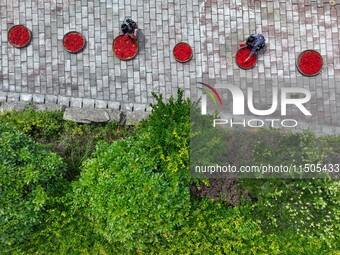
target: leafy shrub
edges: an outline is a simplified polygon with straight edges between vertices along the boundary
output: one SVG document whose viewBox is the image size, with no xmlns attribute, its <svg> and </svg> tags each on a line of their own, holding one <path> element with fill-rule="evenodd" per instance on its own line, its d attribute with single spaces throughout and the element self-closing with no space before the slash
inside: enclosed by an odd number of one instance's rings
<svg viewBox="0 0 340 255">
<path fill-rule="evenodd" d="M 110 241 L 116 240 L 127 252 L 146 245 L 153 245 L 166 232 L 170 232 L 185 221 L 185 217 L 190 206 L 189 201 L 190 197 L 188 188 L 184 185 L 178 175 L 173 173 L 167 173 L 158 167 L 157 161 L 143 145 L 143 141 L 130 138 L 115 142 L 111 145 L 101 143 L 97 148 L 92 159 L 87 161 L 84 165 L 79 182 L 74 185 L 75 204 L 84 211 L 94 227 L 96 232 Z"/>
<path fill-rule="evenodd" d="M 250 180 L 242 180 L 242 185 L 248 181 L 247 187 L 250 193 L 256 194 L 258 200 L 254 207 L 254 217 L 261 220 L 263 229 L 269 233 L 279 233 L 283 232 L 290 233 L 302 236 L 315 236 L 326 241 L 339 238 L 340 228 L 340 215 L 339 211 L 340 201 L 340 182 L 336 180 L 314 179 L 291 180 L 291 179 L 270 179 L 266 180 Z M 327 244 L 333 246 L 332 242 Z"/>
<path fill-rule="evenodd" d="M 153 93 L 157 103 L 151 105 L 152 109 L 152 113 L 147 120 L 143 121 L 138 132 L 143 132 L 143 138 L 145 146 L 147 146 L 153 156 L 159 159 L 161 163 L 160 168 L 167 171 L 174 172 L 180 171 L 179 174 L 183 173 L 183 169 L 185 169 L 185 176 L 189 175 L 187 168 L 189 164 L 189 151 L 190 141 L 189 137 L 190 127 L 190 114 L 191 104 L 190 99 L 184 99 L 184 92 L 178 88 L 177 99 L 171 96 L 167 103 L 163 102 L 162 94 L 159 96 Z"/>
<path fill-rule="evenodd" d="M 124 126 L 118 126 L 115 122 L 111 122 L 103 124 L 80 124 L 70 121 L 63 121 L 63 112 L 57 111 L 52 112 L 46 111 L 35 111 L 31 108 L 27 108 L 22 112 L 6 112 L 0 115 L 0 123 L 5 123 L 10 125 L 30 136 L 36 141 L 43 144 L 46 149 L 55 152 L 61 156 L 67 164 L 67 170 L 66 175 L 69 180 L 73 180 L 78 177 L 82 162 L 89 158 L 95 147 L 96 143 L 100 140 L 104 140 L 110 142 L 114 140 L 119 139 L 127 135 L 130 131 Z"/>
<path fill-rule="evenodd" d="M 190 101 L 183 99 L 183 93 L 179 91 L 178 99 L 170 98 L 168 104 L 164 103 L 161 96 L 156 96 L 157 104 L 153 106 L 153 111 L 148 120 L 143 121 L 134 136 L 110 145 L 102 143 L 98 146 L 93 158 L 84 164 L 80 180 L 74 187 L 76 208 L 83 208 L 97 234 L 106 238 L 110 244 L 114 239 L 122 249 L 133 253 L 134 251 L 158 254 L 156 250 L 152 251 L 152 245 L 160 251 L 164 247 L 164 254 L 195 250 L 194 245 L 199 247 L 200 243 L 194 243 L 192 248 L 186 247 L 179 251 L 172 247 L 162 246 L 170 240 L 164 237 L 172 236 L 178 241 L 175 237 L 195 219 L 191 218 L 193 211 L 188 189 L 190 183 L 188 163 L 189 135 L 190 125 L 189 121 Z M 271 254 L 279 254 L 283 244 L 275 238 L 276 233 L 285 234 L 290 237 L 297 233 L 294 229 L 298 227 L 302 243 L 303 234 L 311 230 L 308 226 L 313 220 L 301 224 L 301 219 L 309 215 L 316 215 L 317 207 L 309 206 L 310 201 L 308 196 L 302 198 L 301 203 L 297 205 L 299 191 L 302 186 L 289 186 L 289 181 L 284 181 L 288 186 L 278 186 L 276 180 L 263 181 L 251 180 L 240 189 L 237 183 L 230 180 L 211 182 L 204 181 L 195 185 L 200 188 L 199 192 L 207 192 L 200 197 L 206 196 L 227 205 L 242 205 L 239 199 L 242 195 L 246 198 L 245 203 L 256 200 L 249 200 L 247 191 L 258 200 L 253 206 L 253 214 L 259 221 L 269 237 L 273 237 L 276 241 Z M 316 151 L 318 140 L 310 134 L 289 134 L 279 131 L 261 131 L 257 133 L 236 133 L 243 138 L 244 145 L 241 149 L 248 154 L 244 162 L 272 164 L 294 162 L 314 163 L 323 161 L 324 154 Z M 314 240 L 323 235 L 333 240 L 337 237 L 336 221 L 325 221 L 326 213 L 315 221 L 331 224 L 323 230 L 317 229 L 303 240 Z M 329 206 L 325 210 L 330 209 L 333 213 L 338 204 L 336 200 L 335 186 L 324 189 L 320 197 L 328 201 Z M 275 192 L 283 187 L 286 193 L 282 192 L 282 202 L 289 207 L 283 207 Z M 216 252 L 222 253 L 223 245 L 218 242 Z M 317 190 L 310 184 L 307 189 L 313 193 Z M 254 142 L 254 146 L 247 146 L 250 137 Z M 325 243 L 325 238 L 319 241 L 320 247 Z M 233 137 L 234 132 L 228 132 L 227 137 Z M 246 238 L 239 243 L 246 243 L 250 240 Z M 300 213 L 299 218 L 293 217 L 296 212 Z M 210 223 L 220 219 L 215 216 Z M 245 254 L 253 252 L 244 248 Z M 255 254 L 262 250 L 253 248 Z M 234 153 L 233 149 L 228 149 L 228 153 Z M 299 219 L 298 225 L 292 222 Z M 241 141 L 235 138 L 231 142 Z M 210 211 L 204 211 L 208 216 Z M 243 250 L 237 250 L 241 255 Z M 302 209 L 306 205 L 308 210 Z M 232 156 L 227 156 L 236 161 Z M 209 235 L 214 231 L 209 230 Z M 231 253 L 237 248 L 232 248 Z M 249 224 L 255 223 L 249 220 Z"/>
<path fill-rule="evenodd" d="M 191 184 L 191 195 L 199 197 L 206 197 L 215 201 L 223 203 L 230 208 L 234 206 L 239 206 L 251 203 L 252 197 L 247 193 L 249 191 L 243 190 L 239 187 L 237 179 L 230 179 L 223 178 L 219 179 L 210 179 L 208 182 L 204 181 L 197 183 Z"/>
<path fill-rule="evenodd" d="M 11 140 L 24 156 L 18 157 L 8 153 L 14 164 L 24 164 L 23 173 L 43 168 L 47 173 L 50 166 L 58 176 L 47 175 L 29 183 L 31 193 L 27 193 L 26 182 L 17 182 L 24 191 L 23 201 L 32 198 L 35 203 L 27 202 L 19 214 L 24 225 L 20 234 L 13 228 L 13 235 L 18 234 L 21 239 L 2 238 L 0 242 L 11 240 L 12 245 L 3 246 L 9 254 L 266 254 L 339 254 L 339 214 L 336 210 L 339 206 L 339 182 L 322 180 L 198 180 L 191 179 L 189 173 L 189 149 L 190 111 L 195 105 L 183 98 L 183 91 L 179 90 L 177 100 L 171 97 L 168 103 L 164 103 L 161 96 L 155 96 L 157 101 L 149 118 L 138 126 L 135 133 L 123 140 L 116 139 L 126 135 L 127 131 L 113 123 L 102 125 L 81 125 L 70 122 L 58 122 L 61 127 L 50 141 L 43 131 L 29 133 L 36 139 L 50 143 L 50 148 L 67 158 L 69 167 L 75 167 L 71 174 L 77 175 L 77 168 L 81 167 L 80 177 L 69 187 L 61 182 L 62 162 L 59 171 L 51 166 L 57 157 L 45 158 L 40 154 L 51 155 L 34 144 L 26 150 L 19 149 L 27 144 L 23 138 Z M 338 157 L 335 140 L 320 140 L 311 135 L 290 135 L 275 131 L 262 131 L 254 133 L 228 131 L 214 140 L 210 139 L 212 132 L 206 130 L 194 130 L 194 136 L 201 132 L 203 139 L 194 141 L 195 145 L 207 144 L 211 147 L 222 145 L 219 140 L 226 141 L 228 149 L 224 160 L 234 165 L 240 164 L 289 162 L 303 158 L 303 162 L 321 162 L 330 152 L 328 160 Z M 203 163 L 216 159 L 205 150 L 197 150 L 198 157 L 204 155 Z M 40 160 L 45 160 L 35 165 L 31 162 L 36 156 Z M 0 203 L 4 198 L 2 188 L 8 186 L 0 186 Z M 204 119 L 204 129 L 212 122 Z M 36 197 L 41 188 L 44 194 Z M 96 150 L 88 160 L 96 143 Z M 8 234 L 9 229 L 3 228 L 3 233 Z M 0 145 L 4 141 L 1 132 Z M 6 122 L 11 122 L 11 118 L 7 116 Z M 322 153 L 317 153 L 317 148 L 322 149 Z M 288 148 L 286 152 L 281 146 Z M 76 176 L 67 175 L 72 179 Z M 30 179 L 25 175 L 24 180 Z"/>
<path fill-rule="evenodd" d="M 267 236 L 276 235 L 287 235 L 287 242 L 291 243 L 290 251 L 300 251 L 284 254 L 295 254 L 299 253 L 310 254 L 315 254 L 312 247 L 306 248 L 301 247 L 293 249 L 293 245 L 302 245 L 307 240 L 319 245 L 321 251 L 334 249 L 335 240 L 339 240 L 340 213 L 338 209 L 340 204 L 339 181 L 331 181 L 323 179 L 314 180 L 310 179 L 295 180 L 287 179 L 269 179 L 265 180 L 243 179 L 237 181 L 218 179 L 220 180 L 210 180 L 206 185 L 205 181 L 192 186 L 193 194 L 202 197 L 207 197 L 223 203 L 230 206 L 242 204 L 240 199 L 242 192 L 247 192 L 252 199 L 247 201 L 253 204 L 252 215 L 261 222 L 261 228 L 266 232 Z M 257 132 L 225 130 L 226 151 L 221 161 L 234 166 L 247 165 L 288 165 L 293 164 L 297 165 L 325 163 L 337 163 L 340 155 L 339 138 L 334 137 L 324 138 L 318 138 L 310 132 L 302 133 L 291 133 L 278 130 L 255 130 Z M 215 153 L 215 148 L 213 147 L 211 154 Z M 276 240 L 277 244 L 282 244 L 280 240 Z"/>
<path fill-rule="evenodd" d="M 7 251 L 17 248 L 19 244 L 27 240 L 33 230 L 43 223 L 45 214 L 57 201 L 60 193 L 64 189 L 65 185 L 62 175 L 65 170 L 65 165 L 60 157 L 53 153 L 44 150 L 29 137 L 8 125 L 0 124 L 0 224 L 0 250 Z"/>
<path fill-rule="evenodd" d="M 331 254 L 336 254 L 336 239 L 333 238 L 328 241 L 333 243 L 333 247 L 329 247 L 325 241 L 317 237 L 298 236 L 288 232 L 278 233 L 263 233 L 260 222 L 254 219 L 249 206 L 235 207 L 229 209 L 223 204 L 204 199 L 199 201 L 195 200 L 190 201 L 192 205 L 186 223 L 179 227 L 174 232 L 168 233 L 164 233 L 160 242 L 153 246 L 148 246 L 143 249 L 138 249 L 138 254 L 209 254 L 213 255 L 218 254 L 226 254 L 230 255 L 249 254 L 287 255 L 298 254 L 304 255 Z"/>
<path fill-rule="evenodd" d="M 199 202 L 193 201 L 192 206 L 187 223 L 183 225 L 173 232 L 164 232 L 163 237 L 163 241 L 154 247 L 148 246 L 146 250 L 141 249 L 141 254 L 216 254 L 228 254 L 232 255 L 247 254 L 275 254 L 275 247 L 265 247 L 262 233 L 258 225 L 248 217 L 250 211 L 246 208 L 239 209 L 239 208 L 228 209 L 220 203 L 210 202 L 204 199 Z"/>
<path fill-rule="evenodd" d="M 268 180 L 242 180 L 243 184 L 248 183 L 246 189 L 257 197 L 258 201 L 254 208 L 254 213 L 261 219 L 264 229 L 271 232 L 285 231 L 302 235 L 317 236 L 326 240 L 332 238 L 339 237 L 340 227 L 340 215 L 339 211 L 340 201 L 340 182 L 336 180 L 320 179 L 270 179 Z M 294 134 L 288 133 L 279 134 L 273 139 L 269 138 L 256 144 L 253 152 L 254 162 L 257 165 L 263 164 L 280 165 L 298 165 L 323 163 L 325 155 L 331 150 L 311 133 Z"/>
<path fill-rule="evenodd" d="M 76 254 L 87 255 L 91 254 L 96 255 L 125 254 L 124 250 L 120 250 L 118 245 L 115 245 L 114 241 L 110 243 L 104 238 L 96 233 L 94 228 L 85 216 L 83 211 L 76 210 L 72 205 L 72 190 L 62 198 L 62 205 L 49 211 L 45 218 L 46 218 L 44 228 L 31 234 L 30 238 L 25 247 L 25 251 L 21 253 L 14 253 L 23 255 L 30 254 L 39 254 L 43 255 L 56 254 L 61 255 Z"/>
<path fill-rule="evenodd" d="M 296 254 L 307 255 L 336 255 L 340 252 L 338 244 L 337 246 L 338 239 L 330 239 L 326 241 L 317 237 L 305 236 L 296 235 L 296 234 L 288 232 L 280 232 L 276 233 L 268 234 L 262 233 L 262 239 L 264 242 L 264 246 L 269 248 L 266 253 L 264 252 L 263 254 L 267 254 L 292 255 Z M 334 245 L 330 246 L 326 243 L 330 243 L 331 241 Z"/>
<path fill-rule="evenodd" d="M 162 97 L 156 97 L 158 103 L 152 106 L 153 111 L 149 118 L 141 124 L 134 135 L 123 140 L 114 142 L 110 145 L 106 143 L 99 143 L 91 159 L 84 163 L 79 181 L 75 183 L 73 191 L 75 206 L 80 210 L 84 210 L 96 232 L 111 242 L 116 241 L 126 253 L 157 244 L 164 234 L 172 232 L 186 221 L 186 217 L 190 208 L 190 198 L 189 185 L 190 181 L 188 168 L 189 128 L 189 120 L 190 100 L 183 100 L 183 92 L 179 92 L 178 99 L 170 98 L 168 105 L 162 102 Z"/>
<path fill-rule="evenodd" d="M 6 123 L 12 126 L 37 140 L 47 142 L 55 139 L 59 136 L 63 129 L 63 113 L 59 111 L 55 111 L 51 112 L 47 111 L 43 111 L 37 112 L 30 108 L 26 108 L 23 112 L 19 112 L 15 111 L 2 113 L 0 116 L 0 123 Z"/>
<path fill-rule="evenodd" d="M 115 122 L 111 122 L 104 124 L 80 124 L 68 121 L 64 122 L 64 127 L 63 132 L 56 141 L 50 144 L 50 149 L 56 152 L 63 157 L 68 166 L 67 177 L 70 180 L 74 180 L 79 176 L 80 168 L 83 162 L 90 157 L 98 141 L 104 140 L 110 142 L 128 135 L 129 131 L 126 127 L 120 127 Z"/>
<path fill-rule="evenodd" d="M 226 149 L 226 143 L 228 140 L 227 132 L 224 128 L 212 127 L 213 120 L 219 117 L 216 114 L 212 115 L 201 115 L 200 108 L 199 110 L 195 104 L 191 106 L 190 117 L 190 170 L 193 177 L 198 177 L 202 178 L 206 177 L 210 179 L 211 175 L 202 173 L 196 172 L 196 166 L 224 165 L 226 161 L 225 160 L 225 155 L 230 153 L 228 149 Z M 218 175 L 216 173 L 215 177 Z"/>
<path fill-rule="evenodd" d="M 326 136 L 319 138 L 319 142 L 321 143 L 321 147 L 325 148 L 325 153 L 324 164 L 333 164 L 339 162 L 340 154 L 340 135 L 336 136 Z M 335 178 L 340 179 L 340 173 L 333 172 L 332 175 Z"/>
<path fill-rule="evenodd" d="M 314 164 L 322 163 L 325 156 L 325 149 L 319 146 L 318 145 L 318 141 L 315 135 L 311 132 L 297 133 L 279 132 L 275 130 L 271 131 L 266 131 L 267 135 L 267 139 L 257 141 L 254 147 L 253 154 L 254 164 L 258 165 L 265 164 L 290 166 L 291 164 L 295 165 Z"/>
</svg>

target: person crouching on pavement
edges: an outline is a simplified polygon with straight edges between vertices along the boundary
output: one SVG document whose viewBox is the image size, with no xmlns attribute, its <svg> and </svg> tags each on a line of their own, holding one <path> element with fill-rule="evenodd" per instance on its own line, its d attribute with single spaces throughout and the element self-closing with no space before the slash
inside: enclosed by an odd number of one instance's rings
<svg viewBox="0 0 340 255">
<path fill-rule="evenodd" d="M 121 26 L 121 29 L 124 34 L 129 36 L 130 37 L 135 40 L 137 40 L 138 34 L 138 27 L 136 22 L 131 19 L 125 19 Z"/>
<path fill-rule="evenodd" d="M 265 45 L 265 37 L 261 34 L 251 34 L 244 42 L 240 44 L 240 47 L 244 47 L 245 45 L 249 50 L 250 48 L 251 52 L 249 56 L 245 61 L 246 62 L 257 52 L 262 49 Z"/>
</svg>

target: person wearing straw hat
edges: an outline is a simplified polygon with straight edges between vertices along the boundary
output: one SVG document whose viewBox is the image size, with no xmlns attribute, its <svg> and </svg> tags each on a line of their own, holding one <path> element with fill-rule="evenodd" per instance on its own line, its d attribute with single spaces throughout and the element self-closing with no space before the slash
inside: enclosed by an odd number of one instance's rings
<svg viewBox="0 0 340 255">
<path fill-rule="evenodd" d="M 131 19 L 125 19 L 122 24 L 121 27 L 122 32 L 130 37 L 135 40 L 137 40 L 138 34 L 138 27 L 136 22 Z"/>
</svg>

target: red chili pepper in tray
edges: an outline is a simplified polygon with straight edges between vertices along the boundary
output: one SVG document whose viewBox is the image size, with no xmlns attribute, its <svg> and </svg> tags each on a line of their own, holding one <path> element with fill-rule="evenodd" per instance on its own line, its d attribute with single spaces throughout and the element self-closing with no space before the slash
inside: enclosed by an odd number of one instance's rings
<svg viewBox="0 0 340 255">
<path fill-rule="evenodd" d="M 138 46 L 136 41 L 128 36 L 126 35 L 121 35 L 115 39 L 113 47 L 114 48 L 114 52 L 118 58 L 123 59 L 128 59 L 132 58 L 136 54 L 138 50 Z"/>
<path fill-rule="evenodd" d="M 248 69 L 253 67 L 256 63 L 257 57 L 255 53 L 252 57 L 251 56 L 247 62 L 246 60 L 249 56 L 251 52 L 251 50 L 247 48 L 241 48 L 237 53 L 235 57 L 236 62 L 241 68 Z"/>
<path fill-rule="evenodd" d="M 85 41 L 83 37 L 80 33 L 76 32 L 72 33 L 70 33 L 65 36 L 63 41 L 65 48 L 69 51 L 74 53 L 79 51 L 84 47 Z"/>
<path fill-rule="evenodd" d="M 17 25 L 10 30 L 8 37 L 9 41 L 16 47 L 23 47 L 27 45 L 29 43 L 30 39 L 30 33 L 28 29 L 24 26 L 20 25 Z"/>
<path fill-rule="evenodd" d="M 308 75 L 314 75 L 318 73 L 319 73 L 322 68 L 323 62 L 321 55 L 317 52 L 313 51 L 306 51 L 300 56 L 298 64 L 299 69 L 303 74 Z"/>
<path fill-rule="evenodd" d="M 184 43 L 178 43 L 175 47 L 173 51 L 174 57 L 179 61 L 183 62 L 187 61 L 191 58 L 192 54 L 192 49 L 188 44 Z"/>
</svg>

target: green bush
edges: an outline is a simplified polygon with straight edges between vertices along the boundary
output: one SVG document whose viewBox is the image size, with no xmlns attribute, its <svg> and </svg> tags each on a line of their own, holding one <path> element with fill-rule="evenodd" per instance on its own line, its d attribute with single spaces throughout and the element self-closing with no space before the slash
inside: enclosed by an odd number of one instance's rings
<svg viewBox="0 0 340 255">
<path fill-rule="evenodd" d="M 187 168 L 189 164 L 189 151 L 190 141 L 189 137 L 190 127 L 190 114 L 191 104 L 190 99 L 184 99 L 184 95 L 182 90 L 178 89 L 177 95 L 177 99 L 171 96 L 167 103 L 163 102 L 162 94 L 159 96 L 153 93 L 157 103 L 151 105 L 152 109 L 152 113 L 147 120 L 143 121 L 140 125 L 138 132 L 143 133 L 144 146 L 148 148 L 153 157 L 160 160 L 160 169 L 171 172 L 179 172 L 179 176 L 184 173 L 187 177 L 189 174 Z"/>
<path fill-rule="evenodd" d="M 254 214 L 261 219 L 264 229 L 272 233 L 284 232 L 307 236 L 316 236 L 326 241 L 335 238 L 339 238 L 340 228 L 340 182 L 336 180 L 320 179 L 313 179 L 280 179 L 258 180 L 242 180 L 243 184 L 248 183 L 245 188 L 257 197 L 258 201 L 254 206 Z M 309 132 L 300 134 L 282 133 L 275 131 L 270 131 L 267 138 L 257 143 L 254 148 L 253 155 L 255 165 L 288 165 L 320 164 L 324 162 L 326 155 L 330 155 L 331 148 L 337 148 L 333 143 L 328 144 L 323 142 L 324 138 L 319 139 Z"/>
<path fill-rule="evenodd" d="M 0 124 L 0 225 L 0 250 L 5 251 L 10 251 L 18 248 L 21 243 L 27 241 L 34 229 L 39 228 L 44 221 L 45 213 L 57 203 L 61 191 L 66 187 L 62 175 L 65 170 L 65 165 L 60 157 L 53 153 L 44 150 L 29 137 L 8 125 Z"/>
<path fill-rule="evenodd" d="M 7 112 L 0 114 L 0 124 L 6 123 L 12 126 L 37 140 L 44 142 L 48 142 L 55 139 L 60 136 L 63 129 L 63 113 L 59 111 L 55 111 L 51 112 L 47 111 L 43 111 L 37 112 L 30 108 L 26 108 L 23 112 L 12 111 L 14 112 Z"/>
<path fill-rule="evenodd" d="M 63 157 L 68 166 L 67 177 L 68 179 L 73 180 L 79 176 L 80 168 L 83 162 L 90 157 L 95 148 L 97 142 L 102 140 L 110 142 L 123 137 L 129 133 L 128 127 L 120 127 L 115 122 L 111 122 L 104 124 L 80 124 L 69 121 L 63 121 L 63 131 L 55 141 L 49 145 L 50 149 L 56 152 Z"/>
<path fill-rule="evenodd" d="M 206 200 L 199 201 L 192 201 L 192 207 L 186 223 L 179 227 L 176 231 L 170 232 L 164 232 L 163 237 L 163 241 L 154 246 L 148 246 L 145 251 L 141 249 L 141 254 L 211 254 L 215 255 L 222 254 L 238 255 L 243 254 L 275 254 L 275 247 L 266 247 L 261 230 L 256 222 L 249 218 L 249 210 L 246 208 L 239 208 L 227 209 L 224 205 Z"/>
<path fill-rule="evenodd" d="M 226 142 L 228 141 L 228 137 L 225 128 L 215 127 L 217 128 L 212 127 L 213 120 L 219 117 L 217 114 L 213 115 L 201 115 L 200 109 L 197 108 L 197 105 L 193 104 L 191 108 L 190 115 L 190 164 L 191 168 L 190 169 L 193 177 L 198 177 L 202 178 L 206 176 L 208 179 L 212 176 L 208 174 L 197 173 L 194 168 L 197 166 L 224 165 L 226 161 L 224 155 L 230 154 L 229 147 L 226 151 Z"/>
<path fill-rule="evenodd" d="M 253 206 L 253 213 L 254 217 L 262 222 L 262 228 L 268 233 L 289 233 L 301 236 L 317 237 L 327 242 L 330 247 L 334 245 L 332 240 L 339 239 L 340 229 L 340 215 L 339 211 L 340 201 L 340 182 L 336 180 L 318 179 L 304 179 L 300 180 L 282 179 L 270 179 L 266 180 L 241 180 L 241 186 L 247 183 L 246 187 L 249 192 L 255 194 L 258 200 Z"/>
<path fill-rule="evenodd" d="M 293 255 L 297 254 L 302 255 L 338 255 L 340 251 L 337 244 L 338 240 L 336 239 L 331 239 L 326 241 L 317 237 L 301 236 L 287 232 L 271 234 L 267 234 L 263 233 L 260 239 L 260 244 L 263 240 L 263 247 L 269 249 L 264 252 L 259 254 L 266 254 L 270 255 L 274 254 L 283 255 Z M 332 246 L 327 245 L 329 242 L 333 242 Z"/>
<path fill-rule="evenodd" d="M 170 98 L 169 104 L 164 104 L 161 97 L 156 97 L 158 103 L 152 106 L 153 111 L 148 120 L 144 121 L 136 131 L 135 135 L 120 141 L 116 141 L 111 144 L 101 143 L 97 146 L 92 159 L 84 163 L 79 181 L 74 184 L 74 200 L 76 208 L 82 208 L 93 226 L 96 232 L 106 238 L 109 242 L 116 241 L 126 252 L 130 252 L 157 244 L 162 237 L 164 233 L 171 233 L 178 227 L 185 223 L 190 206 L 188 159 L 189 138 L 188 140 L 190 100 L 183 100 L 181 91 L 177 100 Z"/>
<path fill-rule="evenodd" d="M 95 232 L 95 228 L 87 218 L 82 210 L 80 211 L 73 207 L 72 196 L 72 190 L 62 198 L 62 205 L 49 211 L 45 218 L 45 223 L 44 228 L 38 230 L 30 235 L 30 239 L 27 243 L 24 251 L 15 253 L 19 255 L 34 254 L 48 255 L 51 254 L 65 255 L 72 254 L 87 255 L 91 254 L 96 255 L 125 254 L 123 249 L 121 251 L 114 241 L 110 243 L 103 237 Z"/>
<path fill-rule="evenodd" d="M 268 164 L 279 166 L 281 165 L 287 166 L 294 165 L 315 164 L 322 163 L 325 156 L 325 148 L 319 146 L 317 137 L 311 132 L 298 133 L 282 132 L 275 130 L 270 131 L 265 131 L 267 138 L 262 140 L 258 140 L 253 149 L 253 161 L 255 165 Z"/>
<path fill-rule="evenodd" d="M 0 156 L 2 161 L 0 187 L 0 254 L 199 254 L 306 254 L 339 254 L 339 182 L 323 180 L 220 180 L 212 181 L 191 179 L 189 170 L 190 110 L 195 110 L 195 105 L 183 98 L 183 91 L 178 90 L 177 100 L 172 97 L 164 104 L 162 97 L 154 95 L 157 101 L 149 118 L 138 125 L 134 133 L 126 138 L 127 130 L 112 123 L 101 125 L 82 125 L 58 119 L 48 132 L 44 133 L 43 123 L 36 121 L 43 115 L 26 109 L 27 122 L 35 123 L 32 128 L 20 121 L 20 114 L 0 115 L 0 120 L 25 130 L 36 139 L 45 142 L 45 146 L 64 155 L 72 172 L 66 176 L 74 181 L 72 185 L 64 184 L 62 177 L 65 167 L 59 157 L 43 150 L 28 137 L 6 125 L 0 125 Z M 300 162 L 313 163 L 337 159 L 340 151 L 334 139 L 319 139 L 310 134 L 298 135 L 274 131 L 218 133 L 218 139 L 209 139 L 215 135 L 209 128 L 210 122 L 209 118 L 197 119 L 204 124 L 202 129 L 191 129 L 191 138 L 198 149 L 202 143 L 223 152 L 220 140 L 225 141 L 228 149 L 224 160 L 232 164 L 248 164 Z M 208 150 L 199 150 L 195 151 L 199 163 L 211 162 L 222 155 L 209 155 Z M 78 180 L 73 180 L 80 168 L 81 172 Z M 200 133 L 203 139 L 196 139 Z M 195 195 L 190 188 L 195 187 Z M 125 136 L 124 140 L 116 139 Z"/>
<path fill-rule="evenodd" d="M 66 177 L 70 180 L 76 179 L 79 175 L 80 167 L 83 161 L 89 158 L 99 140 L 104 140 L 110 142 L 114 140 L 119 139 L 125 136 L 130 132 L 126 126 L 118 126 L 115 122 L 111 122 L 103 124 L 80 124 L 70 121 L 63 120 L 63 113 L 59 111 L 55 111 L 51 112 L 47 111 L 35 111 L 31 108 L 28 108 L 21 112 L 7 112 L 0 114 L 0 123 L 8 124 L 30 136 L 36 141 L 44 145 L 45 149 L 55 152 L 61 156 L 67 164 L 67 168 Z"/>
<path fill-rule="evenodd" d="M 85 212 L 96 232 L 106 238 L 109 242 L 117 241 L 126 252 L 158 243 L 164 233 L 170 233 L 177 227 L 182 225 L 186 220 L 186 216 L 190 207 L 190 196 L 188 187 L 178 173 L 167 172 L 160 168 L 158 159 L 153 157 L 141 138 L 137 137 L 115 142 L 111 145 L 101 143 L 97 148 L 92 159 L 87 161 L 84 165 L 79 181 L 75 184 L 73 188 L 75 205 Z"/>
<path fill-rule="evenodd" d="M 336 239 L 333 238 L 327 241 L 334 243 L 331 247 L 327 245 L 327 242 L 317 237 L 298 236 L 290 233 L 263 233 L 260 222 L 255 220 L 251 213 L 251 209 L 247 206 L 229 209 L 221 203 L 217 203 L 203 199 L 202 201 L 191 200 L 191 208 L 186 223 L 180 226 L 173 232 L 164 232 L 160 242 L 156 244 L 137 249 L 138 254 L 159 254 L 163 255 L 172 254 L 203 254 L 216 255 L 220 254 L 237 255 L 243 254 L 247 255 L 251 254 L 268 255 L 293 255 L 298 254 L 305 255 L 336 254 Z"/>
</svg>

